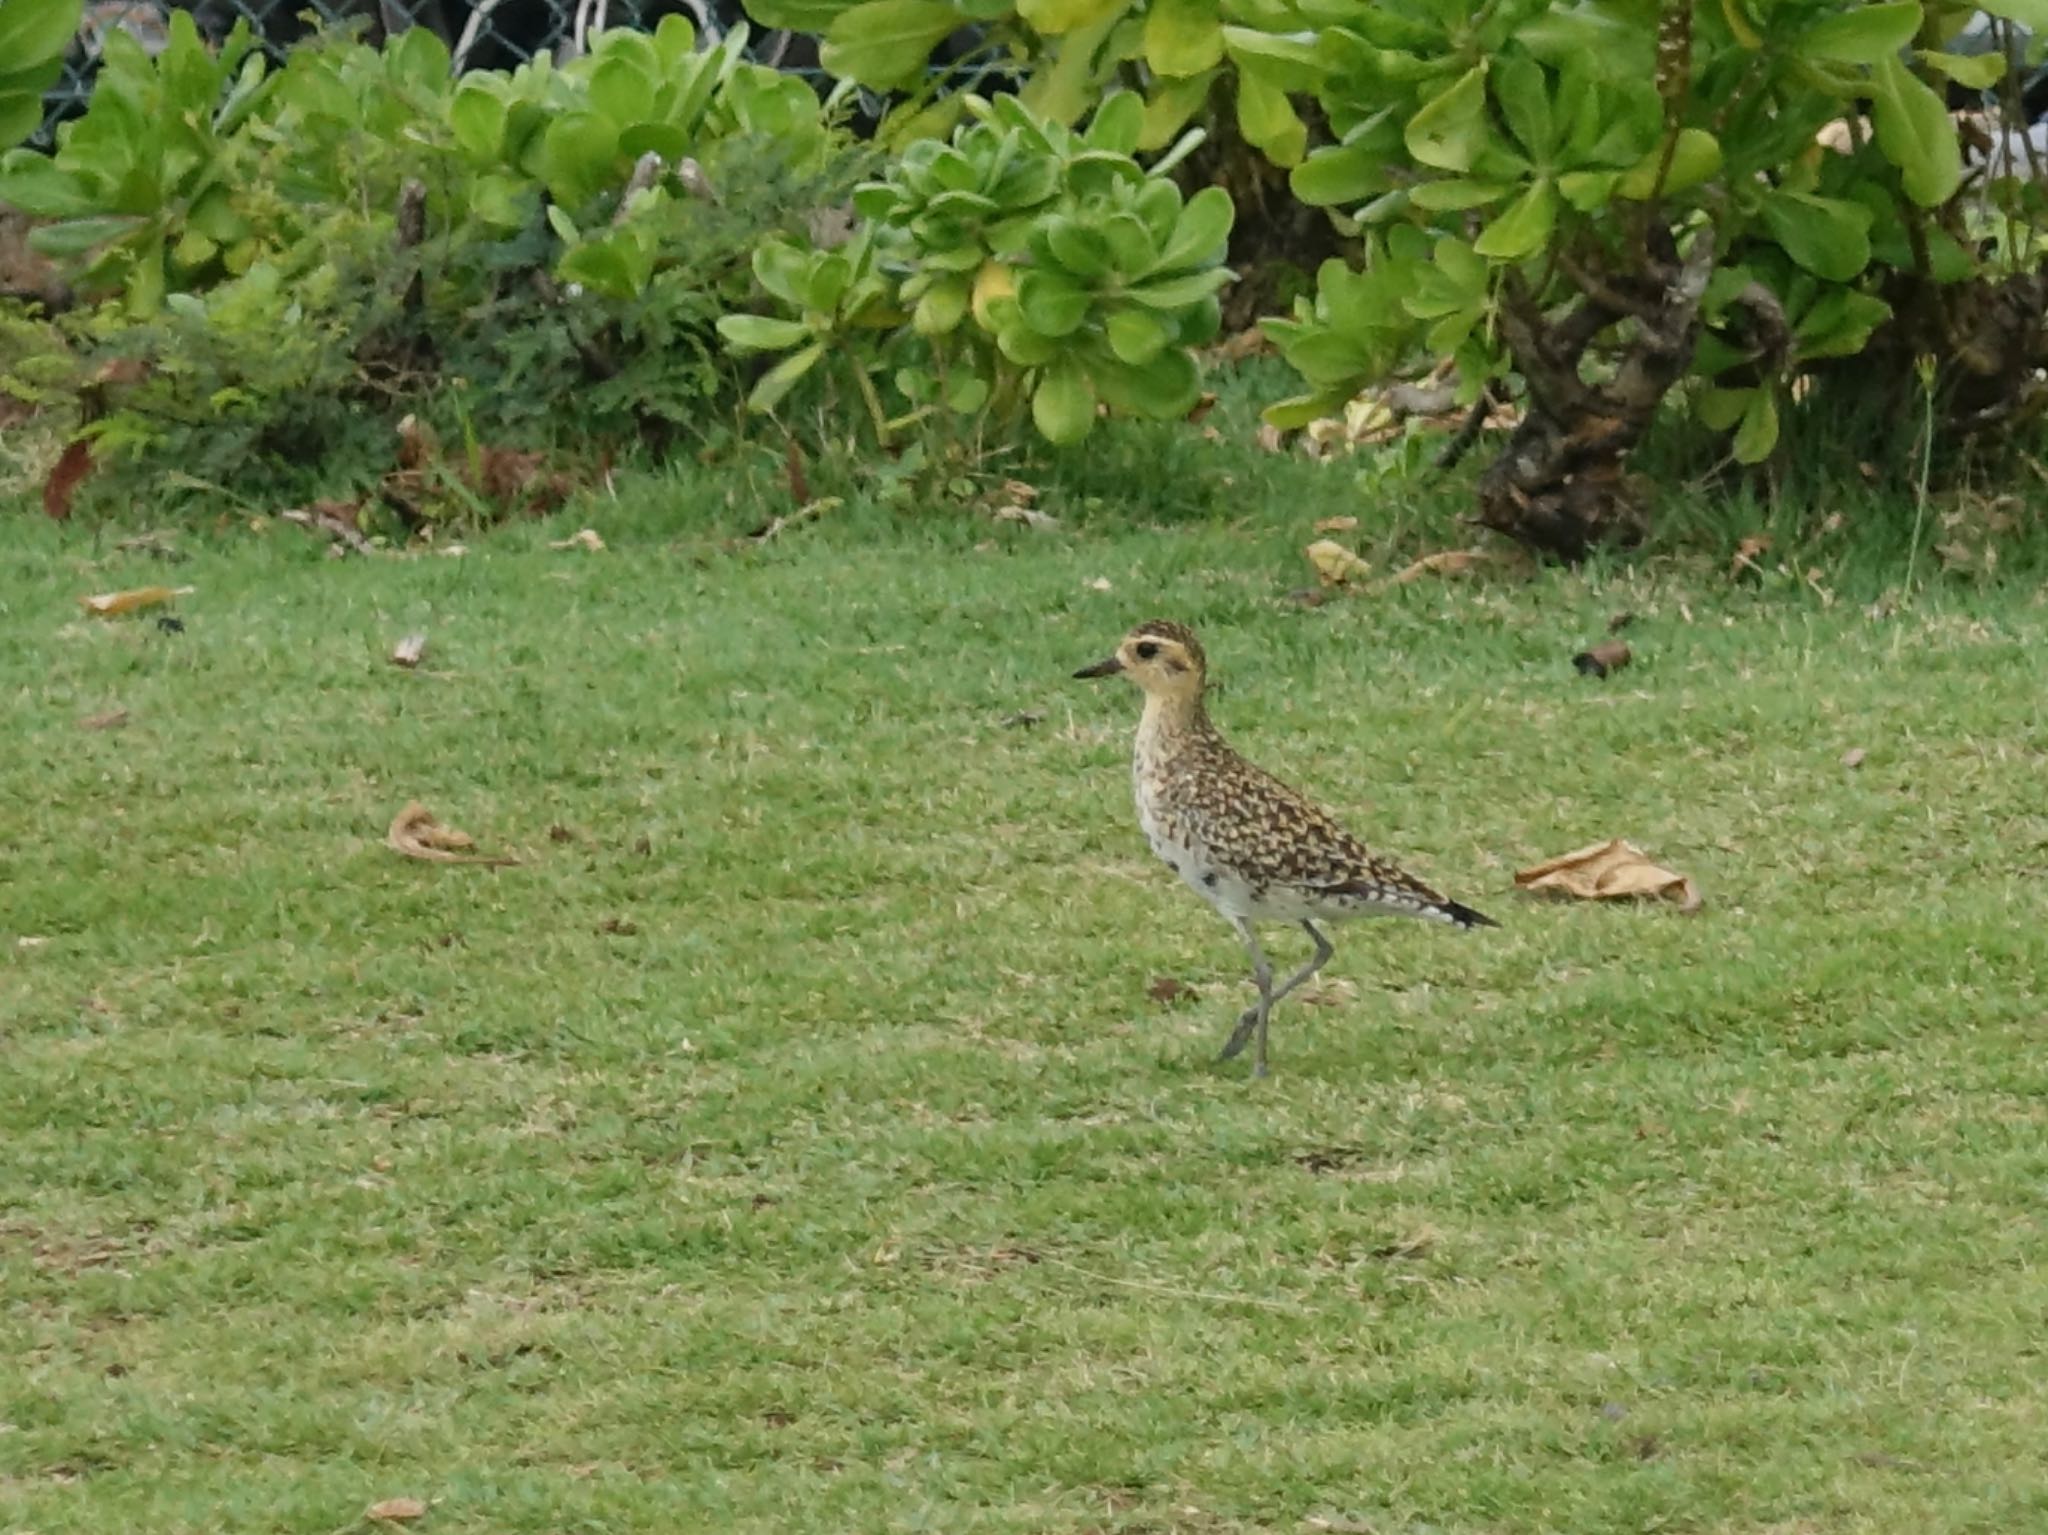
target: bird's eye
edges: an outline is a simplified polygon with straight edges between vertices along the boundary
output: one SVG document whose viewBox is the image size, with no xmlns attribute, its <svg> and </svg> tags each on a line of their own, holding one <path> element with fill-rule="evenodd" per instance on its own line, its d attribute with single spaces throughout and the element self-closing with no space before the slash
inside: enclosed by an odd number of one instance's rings
<svg viewBox="0 0 2048 1535">
<path fill-rule="evenodd" d="M 1155 643 L 1147 641 L 1139 644 L 1134 651 L 1140 660 L 1150 660 L 1156 658 L 1159 652 L 1159 646 Z"/>
</svg>

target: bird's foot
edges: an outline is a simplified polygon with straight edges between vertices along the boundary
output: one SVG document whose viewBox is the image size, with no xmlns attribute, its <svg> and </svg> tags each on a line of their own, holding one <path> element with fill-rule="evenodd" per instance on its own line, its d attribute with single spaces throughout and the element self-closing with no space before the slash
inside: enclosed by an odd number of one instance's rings
<svg viewBox="0 0 2048 1535">
<path fill-rule="evenodd" d="M 1218 1061 L 1228 1061 L 1240 1053 L 1251 1040 L 1256 1031 L 1258 1023 L 1258 1008 L 1247 1009 L 1240 1018 L 1219 1056 Z"/>
</svg>

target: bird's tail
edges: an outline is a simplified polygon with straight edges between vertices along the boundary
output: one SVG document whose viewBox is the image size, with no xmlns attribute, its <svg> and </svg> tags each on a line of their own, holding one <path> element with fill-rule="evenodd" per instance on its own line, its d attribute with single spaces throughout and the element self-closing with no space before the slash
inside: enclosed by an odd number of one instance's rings
<svg viewBox="0 0 2048 1535">
<path fill-rule="evenodd" d="M 1444 919 L 1462 928 L 1497 927 L 1501 925 L 1496 920 L 1460 903 L 1446 899 L 1438 906 L 1438 914 Z"/>
</svg>

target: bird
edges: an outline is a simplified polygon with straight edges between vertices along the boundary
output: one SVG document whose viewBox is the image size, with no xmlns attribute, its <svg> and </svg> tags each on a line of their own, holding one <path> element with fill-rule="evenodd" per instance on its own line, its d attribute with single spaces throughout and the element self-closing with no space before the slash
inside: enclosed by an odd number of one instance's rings
<svg viewBox="0 0 2048 1535">
<path fill-rule="evenodd" d="M 1471 928 L 1500 926 L 1484 914 L 1446 897 L 1365 846 L 1323 808 L 1239 755 L 1210 720 L 1206 706 L 1207 660 L 1194 631 L 1178 622 L 1156 618 L 1133 627 L 1110 656 L 1072 673 L 1077 680 L 1122 675 L 1143 690 L 1144 704 L 1133 751 L 1133 787 L 1139 821 L 1153 851 L 1237 930 L 1250 958 L 1259 1000 L 1239 1018 L 1218 1059 L 1227 1061 L 1254 1044 L 1253 1077 L 1268 1076 L 1268 1022 L 1274 1006 L 1320 972 L 1336 950 L 1317 923 L 1380 915 L 1402 915 Z M 1254 924 L 1297 922 L 1315 944 L 1312 957 L 1277 989 Z"/>
</svg>

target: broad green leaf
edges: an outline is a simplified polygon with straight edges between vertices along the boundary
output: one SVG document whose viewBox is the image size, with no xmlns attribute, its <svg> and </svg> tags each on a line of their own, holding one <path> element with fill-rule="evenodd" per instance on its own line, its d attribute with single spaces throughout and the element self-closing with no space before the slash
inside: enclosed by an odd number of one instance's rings
<svg viewBox="0 0 2048 1535">
<path fill-rule="evenodd" d="M 1472 67 L 1447 89 L 1431 99 L 1407 122 L 1404 137 L 1411 156 L 1422 163 L 1443 170 L 1462 172 L 1469 169 L 1486 140 L 1485 105 L 1485 65 Z"/>
<path fill-rule="evenodd" d="M 1127 156 L 1136 150 L 1143 129 L 1144 109 L 1142 98 L 1133 91 L 1116 91 L 1102 101 L 1091 116 L 1084 138 L 1089 148 Z"/>
<path fill-rule="evenodd" d="M 1079 364 L 1070 358 L 1062 358 L 1046 368 L 1032 397 L 1033 421 L 1042 435 L 1055 444 L 1074 443 L 1087 436 L 1094 424 L 1096 403 L 1093 387 Z"/>
<path fill-rule="evenodd" d="M 1862 272 L 1871 258 L 1868 234 L 1872 214 L 1860 203 L 1780 190 L 1767 197 L 1761 206 L 1763 221 L 1774 239 L 1801 267 L 1833 282 L 1847 282 Z"/>
<path fill-rule="evenodd" d="M 146 220 L 134 215 L 106 215 L 73 219 L 37 227 L 29 233 L 28 242 L 35 251 L 54 256 L 75 256 L 129 236 L 145 226 Z"/>
<path fill-rule="evenodd" d="M 1214 68 L 1223 58 L 1223 30 L 1217 0 L 1154 0 L 1146 15 L 1144 34 L 1144 60 L 1155 74 L 1172 79 L 1195 76 Z"/>
<path fill-rule="evenodd" d="M 1542 249 L 1555 225 L 1556 195 L 1549 178 L 1536 182 L 1487 226 L 1474 243 L 1475 252 L 1492 259 L 1516 260 Z"/>
<path fill-rule="evenodd" d="M 642 121 L 653 114 L 655 98 L 655 83 L 649 74 L 628 58 L 616 55 L 599 60 L 589 78 L 587 89 L 588 100 L 593 107 L 620 125 Z"/>
<path fill-rule="evenodd" d="M 1120 360 L 1130 365 L 1141 365 L 1149 361 L 1163 349 L 1170 338 L 1166 326 L 1152 313 L 1142 309 L 1124 308 L 1111 313 L 1105 325 L 1105 334 L 1111 349 Z"/>
<path fill-rule="evenodd" d="M 1753 388 L 1710 388 L 1702 389 L 1695 398 L 1694 412 L 1702 424 L 1715 431 L 1730 431 L 1741 420 L 1759 391 Z"/>
<path fill-rule="evenodd" d="M 991 392 L 989 381 L 974 374 L 960 373 L 951 378 L 945 393 L 945 401 L 948 407 L 957 413 L 970 414 L 977 412 L 987 403 Z"/>
<path fill-rule="evenodd" d="M 1170 272 L 1223 259 L 1234 220 L 1234 209 L 1228 192 L 1218 186 L 1208 186 L 1196 193 L 1181 210 L 1158 261 L 1156 270 Z"/>
<path fill-rule="evenodd" d="M 1556 146 L 1556 133 L 1546 78 L 1542 67 L 1526 55 L 1513 55 L 1499 62 L 1491 73 L 1490 84 L 1510 129 L 1525 151 L 1539 164 L 1546 164 Z"/>
<path fill-rule="evenodd" d="M 2048 0 L 1991 0 L 1991 3 L 1981 4 L 1978 8 L 1992 15 L 2016 22 L 2036 33 L 2048 33 Z"/>
<path fill-rule="evenodd" d="M 1315 90 L 1325 78 L 1328 63 L 1313 41 L 1273 31 L 1230 25 L 1223 27 L 1223 47 L 1240 70 L 1256 74 L 1281 91 Z"/>
<path fill-rule="evenodd" d="M 1505 184 L 1453 178 L 1420 183 L 1409 190 L 1409 199 L 1413 205 L 1428 211 L 1462 211 L 1498 202 L 1512 189 Z"/>
<path fill-rule="evenodd" d="M 1200 373 L 1191 355 L 1184 349 L 1161 350 L 1143 364 L 1131 365 L 1118 360 L 1096 358 L 1092 372 L 1098 392 L 1113 409 L 1160 419 L 1175 419 L 1186 415 L 1200 397 Z"/>
<path fill-rule="evenodd" d="M 1340 414 L 1350 397 L 1340 391 L 1291 397 L 1267 406 L 1260 414 L 1264 423 L 1282 431 L 1298 430 L 1317 420 Z"/>
<path fill-rule="evenodd" d="M 1703 183 L 1719 172 L 1722 162 L 1722 153 L 1718 140 L 1704 129 L 1684 128 L 1679 134 L 1661 190 L 1663 195 L 1673 195 Z M 1646 154 L 1634 167 L 1623 173 L 1616 187 L 1617 196 L 1633 200 L 1648 199 L 1657 189 L 1657 174 L 1663 162 L 1663 147 L 1660 143 Z"/>
<path fill-rule="evenodd" d="M 1214 294 L 1234 279 L 1234 274 L 1226 268 L 1214 267 L 1184 275 L 1148 281 L 1131 287 L 1125 296 L 1150 308 L 1177 309 L 1199 302 Z"/>
<path fill-rule="evenodd" d="M 934 284 L 919 299 L 913 313 L 912 325 L 918 334 L 926 336 L 947 335 L 959 326 L 967 311 L 972 286 L 966 278 L 957 276 L 946 278 Z"/>
<path fill-rule="evenodd" d="M 1352 205 L 1387 189 L 1387 156 L 1368 146 L 1356 146 L 1328 146 L 1317 149 L 1289 173 L 1290 190 L 1298 200 L 1311 206 Z"/>
<path fill-rule="evenodd" d="M 1723 14 L 1732 35 L 1739 46 L 1748 51 L 1759 51 L 1763 46 L 1764 40 L 1746 13 L 1744 0 L 1720 0 Z"/>
<path fill-rule="evenodd" d="M 804 290 L 807 285 L 809 261 L 807 253 L 782 240 L 771 240 L 756 248 L 751 264 L 757 280 L 766 291 L 794 309 L 804 306 Z"/>
<path fill-rule="evenodd" d="M 100 200 L 72 173 L 58 166 L 50 157 L 28 150 L 15 150 L 0 160 L 0 200 L 35 218 L 60 218 L 90 215 L 101 209 Z"/>
<path fill-rule="evenodd" d="M 1779 437 L 1779 422 L 1774 391 L 1760 387 L 1753 394 L 1744 412 L 1732 445 L 1732 453 L 1738 463 L 1757 464 L 1766 459 L 1775 447 Z"/>
<path fill-rule="evenodd" d="M 1106 275 L 1116 262 L 1108 238 L 1101 232 L 1084 224 L 1072 215 L 1056 215 L 1048 221 L 1044 231 L 1046 252 L 1059 267 L 1085 281 L 1093 281 Z"/>
<path fill-rule="evenodd" d="M 721 317 L 716 323 L 717 332 L 733 349 L 744 352 L 785 350 L 807 340 L 811 335 L 810 328 L 798 321 L 747 314 L 732 314 Z"/>
<path fill-rule="evenodd" d="M 961 18 L 955 7 L 940 0 L 865 0 L 839 13 L 831 23 L 820 56 L 823 67 L 836 76 L 850 78 L 873 90 L 894 90 L 908 85 L 920 75 L 934 47 L 959 27 Z"/>
<path fill-rule="evenodd" d="M 8 71 L 28 71 L 62 59 L 80 25 L 81 7 L 79 0 L 0 0 L 0 58 Z"/>
<path fill-rule="evenodd" d="M 1857 355 L 1861 352 L 1875 328 L 1891 316 L 1891 307 L 1879 298 L 1840 287 L 1821 295 L 1794 328 L 1795 352 L 1800 359 Z"/>
<path fill-rule="evenodd" d="M 1183 79 L 1163 78 L 1155 82 L 1146 103 L 1144 127 L 1140 139 L 1140 149 L 1150 151 L 1163 146 L 1185 127 L 1206 102 L 1218 70 L 1211 70 Z"/>
<path fill-rule="evenodd" d="M 1034 30 L 1044 36 L 1055 36 L 1097 25 L 1120 14 L 1127 6 L 1127 0 L 1018 0 L 1016 14 Z"/>
<path fill-rule="evenodd" d="M 749 411 L 763 414 L 771 412 L 783 401 L 797 383 L 819 362 L 825 351 L 824 342 L 815 342 L 781 361 L 758 381 L 749 395 L 747 403 Z"/>
<path fill-rule="evenodd" d="M 1929 50 L 1918 50 L 1917 58 L 1947 78 L 1969 89 L 1988 90 L 2004 78 L 2009 63 L 2003 54 L 1995 52 L 1973 55 L 1960 55 Z"/>
<path fill-rule="evenodd" d="M 1922 10 L 1918 0 L 1889 0 L 1885 3 L 1845 5 L 1824 16 L 1792 42 L 1793 51 L 1804 58 L 1858 64 L 1871 64 L 1895 55 L 1912 41 L 1921 26 Z"/>
<path fill-rule="evenodd" d="M 509 107 L 495 90 L 477 77 L 465 78 L 455 91 L 448 108 L 450 125 L 457 141 L 475 160 L 486 161 L 496 159 L 502 151 Z"/>
<path fill-rule="evenodd" d="M 1262 151 L 1275 165 L 1288 167 L 1300 162 L 1307 145 L 1307 128 L 1287 98 L 1285 91 L 1254 69 L 1240 65 L 1237 78 L 1237 113 L 1239 128 L 1246 141 Z"/>
<path fill-rule="evenodd" d="M 1026 270 L 1018 276 L 1016 299 L 1026 324 L 1040 335 L 1055 338 L 1067 336 L 1079 328 L 1087 316 L 1092 297 L 1090 293 L 1063 276 L 1046 271 Z"/>
<path fill-rule="evenodd" d="M 1559 190 L 1565 201 L 1579 212 L 1591 212 L 1605 206 L 1613 197 L 1621 177 L 1618 172 L 1568 172 L 1558 178 Z"/>
<path fill-rule="evenodd" d="M 1907 195 L 1923 207 L 1938 206 L 1954 193 L 1963 175 L 1957 130 L 1940 95 L 1914 75 L 1897 57 L 1887 57 L 1871 67 L 1873 133 L 1880 152 L 1899 169 Z"/>
</svg>

